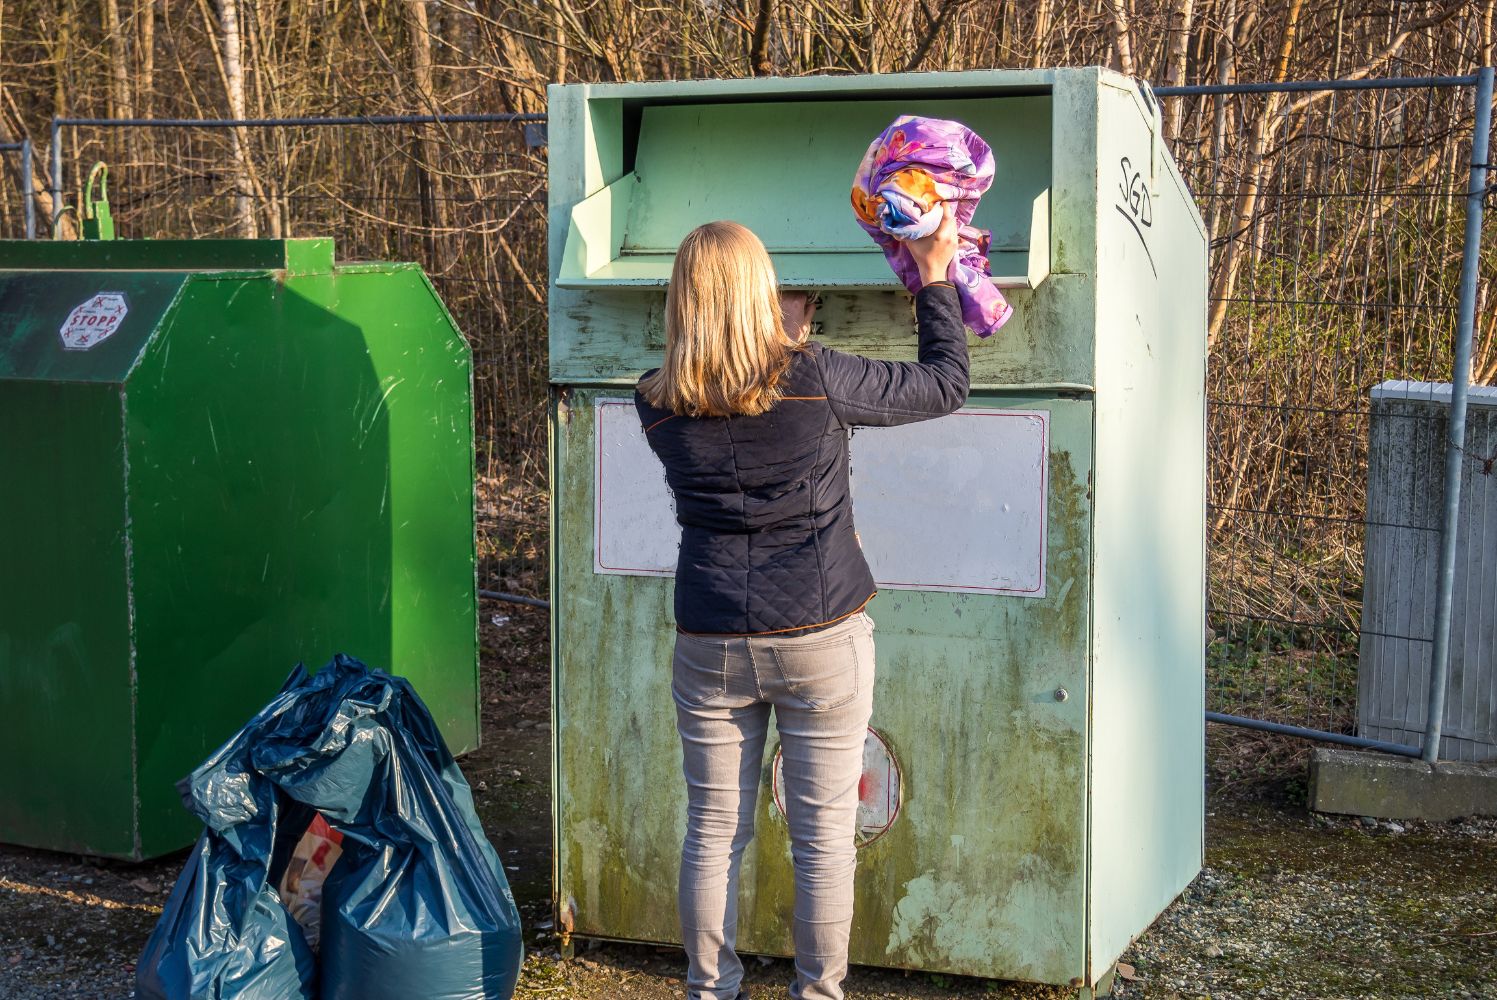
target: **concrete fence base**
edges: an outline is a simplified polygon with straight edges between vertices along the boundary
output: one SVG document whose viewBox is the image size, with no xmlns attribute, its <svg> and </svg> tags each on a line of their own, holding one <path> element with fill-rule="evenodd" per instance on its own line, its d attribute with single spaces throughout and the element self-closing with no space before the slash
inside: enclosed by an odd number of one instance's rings
<svg viewBox="0 0 1497 1000">
<path fill-rule="evenodd" d="M 1415 818 L 1438 821 L 1473 816 L 1497 816 L 1497 763 L 1430 762 L 1370 752 L 1321 747 L 1314 752 L 1311 763 L 1310 807 L 1315 811 L 1390 819 Z"/>
</svg>

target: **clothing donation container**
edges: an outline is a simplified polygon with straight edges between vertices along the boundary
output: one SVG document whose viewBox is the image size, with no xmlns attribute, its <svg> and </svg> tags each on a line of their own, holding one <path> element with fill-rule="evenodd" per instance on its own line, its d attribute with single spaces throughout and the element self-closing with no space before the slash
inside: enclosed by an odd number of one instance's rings
<svg viewBox="0 0 1497 1000">
<path fill-rule="evenodd" d="M 0 841 L 137 860 L 185 847 L 200 831 L 174 785 L 261 708 L 300 660 L 315 669 L 341 651 L 410 678 L 456 751 L 477 745 L 478 732 L 470 349 L 419 266 L 381 263 L 335 265 L 331 239 L 0 243 L 0 762 Z"/>
<path fill-rule="evenodd" d="M 555 891 L 560 927 L 575 935 L 677 943 L 674 891 L 685 819 L 685 787 L 671 695 L 672 581 L 679 535 L 662 469 L 648 448 L 630 397 L 638 376 L 662 360 L 665 291 L 678 241 L 696 225 L 723 217 L 748 225 L 769 248 L 782 286 L 823 291 L 815 336 L 828 346 L 884 359 L 916 358 L 912 301 L 850 209 L 852 176 L 870 142 L 900 114 L 958 119 L 993 146 L 998 172 L 973 222 L 992 231 L 991 270 L 1016 312 L 991 340 L 970 337 L 972 397 L 959 412 L 931 422 L 856 430 L 851 443 L 854 516 L 880 591 L 867 610 L 876 623 L 877 683 L 863 776 L 852 962 L 1067 985 L 1085 997 L 1107 987 L 1118 956 L 1199 872 L 1203 851 L 1204 379 L 1207 259 L 1204 226 L 1160 135 L 1160 110 L 1148 89 L 1104 69 L 1078 69 L 554 86 L 549 91 L 554 658 Z M 742 952 L 791 955 L 792 864 L 778 801 L 777 741 L 770 731 L 757 810 L 757 835 L 744 860 L 737 943 Z"/>
</svg>

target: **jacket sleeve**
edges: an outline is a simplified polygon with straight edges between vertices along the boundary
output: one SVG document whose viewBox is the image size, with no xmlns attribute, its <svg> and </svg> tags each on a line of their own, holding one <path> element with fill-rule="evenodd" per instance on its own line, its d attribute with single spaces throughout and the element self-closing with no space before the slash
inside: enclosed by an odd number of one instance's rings
<svg viewBox="0 0 1497 1000">
<path fill-rule="evenodd" d="M 919 345 L 917 362 L 890 362 L 827 349 L 818 352 L 828 402 L 837 418 L 845 425 L 888 426 L 938 417 L 952 412 L 965 403 L 969 386 L 969 359 L 960 303 L 954 287 L 948 283 L 935 283 L 920 289 L 915 299 Z"/>
</svg>

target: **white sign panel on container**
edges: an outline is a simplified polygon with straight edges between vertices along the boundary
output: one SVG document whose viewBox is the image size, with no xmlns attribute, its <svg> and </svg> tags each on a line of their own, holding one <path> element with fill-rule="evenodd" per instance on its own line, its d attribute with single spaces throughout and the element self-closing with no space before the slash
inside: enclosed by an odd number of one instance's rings
<svg viewBox="0 0 1497 1000">
<path fill-rule="evenodd" d="M 969 407 L 943 418 L 893 427 L 859 428 L 853 433 L 851 458 L 855 522 L 875 580 L 881 588 L 1044 596 L 1049 411 Z"/>
<path fill-rule="evenodd" d="M 673 577 L 679 548 L 679 528 L 674 515 L 674 503 L 660 462 L 648 445 L 632 399 L 599 399 L 596 406 L 596 426 L 597 470 L 595 488 L 595 573 Z"/>
<path fill-rule="evenodd" d="M 969 407 L 943 418 L 895 427 L 857 429 L 851 444 L 854 513 L 861 541 L 879 588 L 1044 597 L 1048 455 L 1048 411 Z M 674 575 L 680 531 L 661 465 L 649 447 L 631 399 L 599 399 L 596 409 L 597 473 L 595 496 L 595 568 L 596 573 L 653 576 Z"/>
</svg>

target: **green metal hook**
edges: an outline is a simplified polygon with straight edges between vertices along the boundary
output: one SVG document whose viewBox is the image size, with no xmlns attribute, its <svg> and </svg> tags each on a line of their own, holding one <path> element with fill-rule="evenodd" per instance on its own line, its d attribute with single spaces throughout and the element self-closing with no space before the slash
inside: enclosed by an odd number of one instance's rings
<svg viewBox="0 0 1497 1000">
<path fill-rule="evenodd" d="M 57 240 L 60 226 L 65 216 L 69 214 L 76 216 L 78 215 L 77 209 L 71 205 L 63 205 L 55 212 L 52 220 L 51 233 L 51 239 Z"/>
<path fill-rule="evenodd" d="M 108 167 L 102 160 L 94 164 L 89 173 L 86 184 L 82 225 L 84 239 L 93 240 L 111 240 L 115 238 L 114 226 L 108 200 Z M 99 198 L 93 197 L 96 180 L 99 185 Z"/>
</svg>

